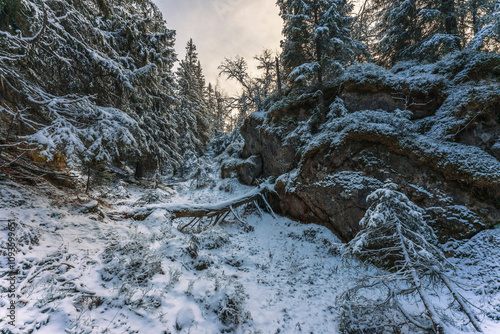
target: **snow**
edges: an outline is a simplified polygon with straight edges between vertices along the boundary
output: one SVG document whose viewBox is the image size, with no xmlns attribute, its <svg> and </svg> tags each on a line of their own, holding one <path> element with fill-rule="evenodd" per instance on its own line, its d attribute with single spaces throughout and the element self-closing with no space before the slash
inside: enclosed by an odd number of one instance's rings
<svg viewBox="0 0 500 334">
<path fill-rule="evenodd" d="M 7 203 L 0 210 L 0 218 L 14 218 L 19 225 L 17 232 L 20 248 L 17 258 L 20 297 L 18 305 L 16 334 L 32 330 L 36 333 L 82 333 L 123 332 L 218 333 L 222 330 L 237 332 L 298 332 L 333 333 L 336 324 L 334 298 L 342 286 L 338 239 L 324 227 L 300 224 L 284 218 L 274 218 L 265 212 L 261 218 L 258 210 L 242 209 L 239 213 L 246 225 L 232 218 L 211 230 L 192 234 L 183 234 L 176 229 L 182 220 L 172 221 L 162 206 L 143 222 L 129 220 L 117 222 L 90 211 L 97 206 L 95 201 L 54 206 L 49 198 L 33 194 L 31 189 L 8 182 L 1 183 L 2 203 Z M 214 189 L 191 190 L 188 184 L 180 184 L 169 190 L 147 190 L 122 182 L 107 194 L 117 208 L 125 208 L 144 199 L 145 192 L 160 192 L 159 200 L 174 203 L 222 202 L 233 196 L 248 193 L 249 187 L 241 186 L 232 180 L 232 193 Z M 6 298 L 2 293 L 0 316 L 4 319 Z M 99 206 L 98 211 L 106 211 L 105 207 Z M 54 190 L 56 196 L 64 195 Z"/>
<path fill-rule="evenodd" d="M 244 196 L 256 190 L 231 180 L 219 180 L 211 187 L 195 190 L 188 181 L 157 189 L 148 189 L 121 181 L 103 193 L 114 208 L 108 209 L 94 200 L 83 200 L 46 185 L 36 190 L 7 181 L 0 181 L 0 218 L 14 219 L 18 225 L 16 233 L 19 246 L 16 262 L 19 269 L 17 327 L 12 333 L 24 333 L 32 330 L 36 333 L 162 333 L 218 333 L 222 331 L 238 333 L 338 333 L 339 306 L 336 298 L 356 281 L 356 277 L 371 272 L 370 268 L 346 266 L 342 259 L 343 245 L 326 227 L 303 224 L 265 213 L 250 206 L 239 209 L 238 215 L 243 222 L 233 217 L 213 228 L 199 233 L 180 233 L 177 228 L 184 220 L 172 220 L 166 209 L 177 206 L 210 204 L 216 207 L 232 198 Z M 487 307 L 488 315 L 481 318 L 486 333 L 495 333 L 500 327 L 489 315 L 495 315 L 500 306 L 499 291 L 496 282 L 499 256 L 489 256 L 482 259 L 478 255 L 463 264 L 455 258 L 455 265 L 463 274 L 462 279 L 475 288 L 466 290 L 468 299 Z M 114 221 L 102 216 L 111 210 L 125 209 L 134 206 L 156 208 L 145 221 Z M 484 232 L 463 245 L 455 247 L 465 253 L 478 240 L 500 237 L 500 230 Z M 352 175 L 343 172 L 331 177 L 333 182 L 343 182 L 353 178 L 364 182 L 364 176 L 359 173 Z M 0 319 L 5 319 L 7 296 L 3 292 L 0 304 Z M 477 276 L 467 270 L 471 265 L 482 268 L 484 274 Z M 6 258 L 2 256 L 0 262 L 5 269 Z M 6 289 L 6 281 L 1 280 L 2 291 Z M 1 224 L 2 241 L 6 232 Z"/>
<path fill-rule="evenodd" d="M 267 112 L 263 111 L 256 111 L 251 114 L 252 117 L 258 120 L 260 120 L 264 121 L 267 116 Z"/>
<path fill-rule="evenodd" d="M 296 82 L 301 82 L 299 81 L 305 80 L 311 77 L 320 67 L 319 63 L 315 62 L 310 62 L 312 63 L 305 63 L 299 66 L 295 67 L 289 75 L 290 79 Z"/>
<path fill-rule="evenodd" d="M 366 188 L 366 184 L 370 184 L 376 186 L 382 186 L 381 182 L 375 179 L 368 177 L 366 177 L 364 172 L 346 171 L 342 171 L 338 173 L 333 175 L 327 175 L 327 176 L 314 184 L 324 187 L 328 187 L 332 185 L 339 185 L 344 188 L 348 195 L 351 195 L 354 191 L 359 190 Z"/>
</svg>

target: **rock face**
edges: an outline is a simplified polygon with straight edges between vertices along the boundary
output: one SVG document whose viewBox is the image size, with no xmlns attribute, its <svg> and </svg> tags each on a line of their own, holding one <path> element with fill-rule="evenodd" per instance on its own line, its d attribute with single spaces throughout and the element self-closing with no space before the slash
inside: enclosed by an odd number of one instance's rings
<svg viewBox="0 0 500 334">
<path fill-rule="evenodd" d="M 364 69 L 354 68 L 338 81 L 323 89 L 321 94 L 311 91 L 287 97 L 271 106 L 269 112 L 251 115 L 240 128 L 245 144 L 240 158 L 260 157 L 262 164 L 261 175 L 255 175 L 256 169 L 237 168 L 240 180 L 248 184 L 257 178 L 276 177 L 275 193 L 270 200 L 274 209 L 282 214 L 303 222 L 325 225 L 347 243 L 359 232 L 359 222 L 368 208 L 366 197 L 389 181 L 398 185 L 399 189 L 426 212 L 426 220 L 435 230 L 441 241 L 468 238 L 481 230 L 492 227 L 500 222 L 500 131 L 498 107 L 500 85 L 494 80 L 485 84 L 489 87 L 489 94 L 462 94 L 472 84 L 466 81 L 460 85 L 453 82 L 457 70 L 437 77 L 430 74 L 425 80 L 373 68 Z"/>
<path fill-rule="evenodd" d="M 500 137 L 496 142 L 491 148 L 491 150 L 493 154 L 496 158 L 500 160 Z"/>
<path fill-rule="evenodd" d="M 277 176 L 287 172 L 295 167 L 298 159 L 296 148 L 293 144 L 288 143 L 284 143 L 284 131 L 280 128 L 269 128 L 260 126 L 263 120 L 255 117 L 249 117 L 245 122 L 242 133 L 245 143 L 242 154 L 242 158 L 246 159 L 256 155 L 261 158 L 262 164 L 261 168 L 264 175 L 273 175 Z M 241 174 L 244 180 L 249 177 Z"/>
<path fill-rule="evenodd" d="M 500 220 L 500 211 L 497 204 L 480 195 L 473 196 L 470 189 L 456 181 L 448 180 L 432 168 L 423 164 L 416 163 L 412 158 L 391 151 L 384 145 L 362 141 L 349 143 L 341 152 L 327 148 L 320 149 L 303 164 L 295 178 L 279 178 L 275 189 L 279 197 L 279 211 L 301 221 L 322 224 L 334 231 L 343 241 L 350 241 L 359 231 L 358 223 L 368 208 L 366 197 L 372 192 L 382 187 L 386 179 L 398 184 L 403 192 L 415 203 L 426 210 L 428 223 L 433 227 L 444 243 L 450 238 L 461 239 L 470 237 L 484 228 L 491 227 Z"/>
<path fill-rule="evenodd" d="M 243 159 L 233 160 L 233 161 L 224 163 L 221 168 L 221 174 L 223 178 L 229 178 L 233 176 L 237 176 L 240 182 L 247 185 L 254 185 L 257 179 L 262 173 L 262 160 L 260 155 L 254 155 L 244 160 Z"/>
</svg>

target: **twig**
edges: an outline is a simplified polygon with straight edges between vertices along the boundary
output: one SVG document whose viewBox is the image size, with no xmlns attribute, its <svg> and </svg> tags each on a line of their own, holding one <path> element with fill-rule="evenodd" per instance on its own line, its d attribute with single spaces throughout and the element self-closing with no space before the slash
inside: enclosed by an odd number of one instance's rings
<svg viewBox="0 0 500 334">
<path fill-rule="evenodd" d="M 5 164 L 0 166 L 0 168 L 4 168 L 8 167 L 13 164 L 17 162 L 18 160 L 22 158 L 22 156 L 27 152 L 24 152 L 15 159 Z M 1 157 L 2 153 L 0 150 L 0 155 Z"/>
<path fill-rule="evenodd" d="M 246 225 L 247 224 L 237 213 L 233 208 L 234 207 L 230 206 L 230 209 L 235 218 L 242 223 Z"/>
<path fill-rule="evenodd" d="M 485 109 L 482 110 L 474 115 L 470 121 L 464 126 L 455 133 L 454 136 L 456 136 L 461 132 L 467 128 L 477 117 L 483 113 Z"/>
<path fill-rule="evenodd" d="M 458 293 L 447 276 L 440 272 L 437 272 L 438 275 L 443 282 L 447 287 L 451 293 L 454 299 L 459 303 L 461 307 L 463 312 L 466 314 L 469 319 L 471 323 L 478 332 L 483 332 L 475 315 L 469 307 L 468 308 L 467 302 L 460 293 Z"/>
</svg>

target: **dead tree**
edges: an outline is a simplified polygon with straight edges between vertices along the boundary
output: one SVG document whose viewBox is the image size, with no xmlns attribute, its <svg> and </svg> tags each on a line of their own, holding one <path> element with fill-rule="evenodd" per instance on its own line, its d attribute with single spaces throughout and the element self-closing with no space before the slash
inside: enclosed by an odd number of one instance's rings
<svg viewBox="0 0 500 334">
<path fill-rule="evenodd" d="M 254 204 L 260 212 L 257 202 L 262 201 L 269 212 L 276 217 L 271 207 L 265 197 L 265 194 L 271 190 L 267 187 L 260 187 L 233 199 L 214 204 L 207 204 L 203 205 L 197 204 L 176 204 L 172 203 L 160 204 L 153 204 L 128 212 L 115 212 L 110 215 L 114 220 L 132 219 L 142 221 L 151 215 L 155 210 L 164 210 L 168 211 L 173 219 L 184 218 L 192 218 L 191 221 L 184 225 L 178 227 L 181 232 L 193 228 L 205 218 L 210 220 L 206 228 L 212 227 L 221 222 L 231 213 L 240 222 L 245 223 L 235 210 L 238 208 L 250 204 Z"/>
</svg>

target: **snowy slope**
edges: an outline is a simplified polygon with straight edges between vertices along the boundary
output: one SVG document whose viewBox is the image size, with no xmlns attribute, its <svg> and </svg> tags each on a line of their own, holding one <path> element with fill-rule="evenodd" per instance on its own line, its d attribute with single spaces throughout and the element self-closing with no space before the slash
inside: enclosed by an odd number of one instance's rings
<svg viewBox="0 0 500 334">
<path fill-rule="evenodd" d="M 6 281 L 1 279 L 2 298 L 0 302 L 0 328 L 15 333 L 237 333 L 336 333 L 339 313 L 336 297 L 353 283 L 356 275 L 363 275 L 371 270 L 344 266 L 341 256 L 343 248 L 338 239 L 324 227 L 302 224 L 283 218 L 276 219 L 252 206 L 240 209 L 239 215 L 245 218 L 246 224 L 232 218 L 208 231 L 186 234 L 179 232 L 176 227 L 185 221 L 170 219 L 167 211 L 160 208 L 144 221 L 115 221 L 103 216 L 106 212 L 155 203 L 217 203 L 253 190 L 238 184 L 233 180 L 219 180 L 210 187 L 199 190 L 191 189 L 189 182 L 179 184 L 171 188 L 147 189 L 121 182 L 105 195 L 112 207 L 89 200 L 75 193 L 69 194 L 47 185 L 35 189 L 6 181 L 0 181 L 0 218 L 14 219 L 18 225 L 16 232 L 19 248 L 16 261 L 19 270 L 17 288 L 18 295 L 16 329 L 5 322 L 8 302 Z M 478 250 L 465 260 L 454 259 L 465 282 L 476 287 L 467 289 L 467 297 L 486 309 L 489 315 L 481 317 L 486 333 L 499 333 L 500 323 L 491 320 L 499 316 L 498 255 L 500 247 L 484 249 L 490 253 L 488 260 L 481 257 L 475 242 L 482 243 L 482 237 L 498 243 L 500 230 L 484 232 L 464 245 L 454 245 L 458 252 L 466 253 L 469 248 Z M 1 259 L 1 276 L 6 276 L 7 260 L 4 255 Z M 5 249 L 6 230 L 1 222 L 1 247 Z M 481 276 L 474 273 L 481 268 Z"/>
</svg>

